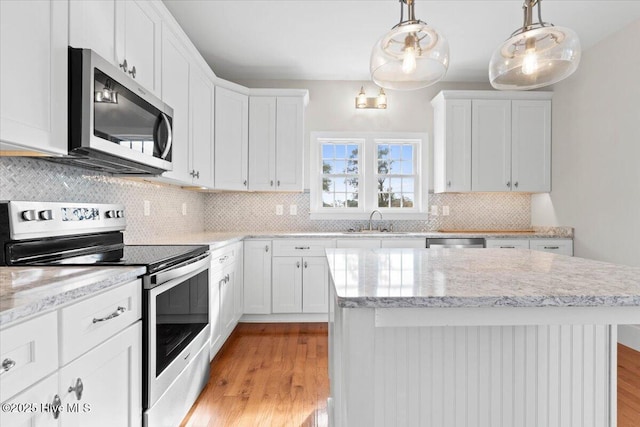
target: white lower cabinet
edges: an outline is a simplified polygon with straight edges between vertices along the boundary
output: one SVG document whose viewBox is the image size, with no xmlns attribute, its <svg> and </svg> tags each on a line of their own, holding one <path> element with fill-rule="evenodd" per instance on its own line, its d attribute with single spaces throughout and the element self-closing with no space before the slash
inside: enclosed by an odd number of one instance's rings
<svg viewBox="0 0 640 427">
<path fill-rule="evenodd" d="M 372 249 L 376 249 L 381 247 L 381 239 L 363 238 L 351 238 L 347 239 L 336 239 L 336 248 L 355 248 Z M 426 247 L 426 240 L 425 245 Z"/>
<path fill-rule="evenodd" d="M 243 291 L 244 295 L 244 314 L 271 314 L 271 277 L 272 245 L 271 240 L 246 240 L 244 243 L 244 287 Z"/>
<path fill-rule="evenodd" d="M 59 385 L 58 392 L 64 409 L 60 416 L 61 426 L 90 426 L 94 427 L 127 426 L 141 426 L 141 380 L 142 376 L 141 361 L 142 328 L 140 320 L 126 329 L 62 368 L 59 372 Z"/>
<path fill-rule="evenodd" d="M 423 237 L 416 237 L 414 238 L 391 238 L 381 239 L 381 248 L 426 248 L 426 239 Z"/>
<path fill-rule="evenodd" d="M 142 348 L 141 304 L 140 279 L 120 285 L 91 298 L 87 298 L 59 309 L 8 327 L 0 331 L 0 358 L 11 362 L 12 367 L 0 375 L 0 399 L 4 405 L 0 415 L 0 426 L 59 426 L 141 426 L 142 420 Z"/>
<path fill-rule="evenodd" d="M 303 275 L 302 280 L 303 284 L 302 309 L 303 313 L 328 313 L 328 298 L 329 274 L 327 261 L 325 257 L 309 257 L 303 259 Z"/>
<path fill-rule="evenodd" d="M 487 248 L 520 249 L 528 249 L 553 253 L 570 256 L 573 256 L 573 239 L 551 239 L 547 238 L 525 239 L 504 239 L 498 238 L 496 239 L 486 239 L 485 242 Z"/>
<path fill-rule="evenodd" d="M 325 257 L 273 257 L 272 304 L 272 313 L 326 313 L 328 309 L 328 266 Z"/>
</svg>

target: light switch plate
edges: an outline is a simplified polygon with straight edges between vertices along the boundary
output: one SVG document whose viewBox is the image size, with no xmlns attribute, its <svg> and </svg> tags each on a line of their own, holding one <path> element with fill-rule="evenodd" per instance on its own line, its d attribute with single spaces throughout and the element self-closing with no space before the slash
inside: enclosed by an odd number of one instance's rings
<svg viewBox="0 0 640 427">
<path fill-rule="evenodd" d="M 443 216 L 447 216 L 451 213 L 450 212 L 449 206 L 443 206 L 442 209 L 442 214 Z"/>
<path fill-rule="evenodd" d="M 433 216 L 438 216 L 438 206 L 436 205 L 432 205 L 431 208 L 430 214 Z"/>
<path fill-rule="evenodd" d="M 185 216 L 187 215 L 187 206 L 186 202 L 183 202 L 182 205 L 182 215 Z"/>
<path fill-rule="evenodd" d="M 297 205 L 290 205 L 290 215 L 295 216 L 293 215 L 297 215 Z"/>
<path fill-rule="evenodd" d="M 143 201 L 144 211 L 144 216 L 150 216 L 150 201 L 146 200 Z"/>
<path fill-rule="evenodd" d="M 276 215 L 283 215 L 283 205 L 276 205 Z"/>
</svg>

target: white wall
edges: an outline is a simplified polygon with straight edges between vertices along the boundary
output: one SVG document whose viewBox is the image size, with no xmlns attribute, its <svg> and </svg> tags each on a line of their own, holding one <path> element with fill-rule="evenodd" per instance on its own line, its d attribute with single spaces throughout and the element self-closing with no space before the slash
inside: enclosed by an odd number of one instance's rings
<svg viewBox="0 0 640 427">
<path fill-rule="evenodd" d="M 377 96 L 379 89 L 371 81 L 337 81 L 279 80 L 275 81 L 263 80 L 240 80 L 236 83 L 253 88 L 301 88 L 309 90 L 310 99 L 305 118 L 305 171 L 309 171 L 309 133 L 313 131 L 382 131 L 427 132 L 429 136 L 429 159 L 432 159 L 433 112 L 430 101 L 440 90 L 482 90 L 491 89 L 490 83 L 444 83 L 414 91 L 387 91 L 388 108 L 384 110 L 356 110 L 355 105 L 355 98 L 363 85 L 368 97 Z M 309 188 L 308 176 L 305 172 L 305 188 Z M 430 188 L 434 179 L 429 177 Z"/>
<path fill-rule="evenodd" d="M 552 193 L 532 196 L 532 224 L 537 225 L 566 225 L 575 227 L 574 251 L 577 256 L 635 266 L 640 266 L 640 47 L 640 19 L 583 53 L 581 64 L 575 74 L 554 87 L 553 110 Z"/>
</svg>

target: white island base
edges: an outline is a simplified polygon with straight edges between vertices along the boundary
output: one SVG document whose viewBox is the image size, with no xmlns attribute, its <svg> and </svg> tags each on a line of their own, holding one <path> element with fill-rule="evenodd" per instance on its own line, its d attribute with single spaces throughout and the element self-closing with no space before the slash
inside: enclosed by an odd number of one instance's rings
<svg viewBox="0 0 640 427">
<path fill-rule="evenodd" d="M 451 427 L 457 426 L 616 427 L 616 325 L 610 325 L 612 310 L 607 308 L 343 308 L 333 303 L 330 313 L 329 366 L 331 393 L 329 405 L 330 426 L 418 426 Z M 614 316 L 626 323 L 638 316 L 638 307 L 617 307 Z"/>
</svg>

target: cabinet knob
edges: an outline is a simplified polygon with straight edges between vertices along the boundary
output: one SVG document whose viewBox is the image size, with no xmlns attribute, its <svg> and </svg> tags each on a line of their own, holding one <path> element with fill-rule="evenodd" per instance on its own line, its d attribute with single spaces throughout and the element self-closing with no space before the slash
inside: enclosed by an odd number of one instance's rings
<svg viewBox="0 0 640 427">
<path fill-rule="evenodd" d="M 298 262 L 300 261 L 296 262 L 296 268 L 300 268 L 300 262 Z"/>
<path fill-rule="evenodd" d="M 199 179 L 199 171 L 195 171 L 195 178 L 198 179 Z"/>
<path fill-rule="evenodd" d="M 450 187 L 451 187 L 451 181 L 448 181 L 447 186 Z"/>
<path fill-rule="evenodd" d="M 53 414 L 54 419 L 58 419 L 58 418 L 60 414 L 60 408 L 62 407 L 62 403 L 60 398 L 58 394 L 57 393 L 54 397 L 52 402 Z"/>
<path fill-rule="evenodd" d="M 305 269 L 308 268 L 308 264 L 306 260 L 304 263 L 304 267 Z"/>
<path fill-rule="evenodd" d="M 84 386 L 82 381 L 79 377 L 76 382 L 75 386 L 70 386 L 68 389 L 68 393 L 75 392 L 75 393 L 77 400 L 81 400 L 82 395 Z"/>
<path fill-rule="evenodd" d="M 517 180 L 514 184 L 514 187 L 517 188 L 518 188 L 518 184 Z"/>
<path fill-rule="evenodd" d="M 195 171 L 193 170 L 191 170 L 189 174 L 190 174 L 190 176 L 194 177 L 195 175 Z"/>
<path fill-rule="evenodd" d="M 130 69 L 129 73 L 135 80 L 136 76 L 136 68 L 134 65 L 131 70 Z"/>
<path fill-rule="evenodd" d="M 280 184 L 280 180 L 277 180 L 277 185 L 279 188 Z"/>
<path fill-rule="evenodd" d="M 509 180 L 506 184 L 506 185 L 509 189 L 511 187 L 511 183 Z"/>
<path fill-rule="evenodd" d="M 16 364 L 17 363 L 13 360 L 9 358 L 5 358 L 7 359 L 4 359 L 1 366 L 2 366 L 2 370 L 0 373 L 3 373 L 8 371 L 13 368 Z"/>
<path fill-rule="evenodd" d="M 273 186 L 274 182 L 272 179 L 270 182 L 270 186 Z"/>
<path fill-rule="evenodd" d="M 247 180 L 244 180 L 243 184 L 246 188 L 247 184 Z"/>
<path fill-rule="evenodd" d="M 125 73 L 128 72 L 128 66 L 126 58 L 123 62 L 124 63 L 119 64 L 119 67 L 122 68 Z"/>
<path fill-rule="evenodd" d="M 269 252 L 269 247 L 267 244 L 265 247 L 265 252 Z"/>
</svg>

